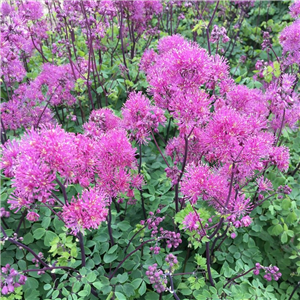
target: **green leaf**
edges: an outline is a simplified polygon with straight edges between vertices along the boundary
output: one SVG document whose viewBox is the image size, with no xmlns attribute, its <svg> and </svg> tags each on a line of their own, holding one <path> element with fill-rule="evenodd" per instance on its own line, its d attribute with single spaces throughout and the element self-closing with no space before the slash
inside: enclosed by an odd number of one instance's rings
<svg viewBox="0 0 300 300">
<path fill-rule="evenodd" d="M 249 238 L 249 234 L 245 233 L 243 236 L 243 242 L 248 243 Z"/>
<path fill-rule="evenodd" d="M 105 254 L 103 259 L 105 263 L 110 263 L 115 260 L 118 256 L 116 253 L 111 254 L 107 253 Z"/>
<path fill-rule="evenodd" d="M 23 243 L 27 245 L 33 242 L 34 240 L 33 235 L 31 233 L 27 233 L 27 235 L 26 233 L 23 239 Z"/>
<path fill-rule="evenodd" d="M 110 254 L 114 253 L 117 249 L 118 247 L 117 243 L 116 245 L 115 245 L 109 249 L 107 253 Z"/>
<path fill-rule="evenodd" d="M 78 295 L 82 297 L 86 297 L 88 294 L 89 293 L 85 290 L 83 290 L 79 292 Z"/>
<path fill-rule="evenodd" d="M 73 293 L 77 293 L 80 289 L 82 285 L 83 284 L 79 281 L 76 281 L 73 286 L 72 291 Z"/>
<path fill-rule="evenodd" d="M 46 228 L 44 229 L 48 228 L 51 222 L 51 218 L 49 217 L 44 217 L 41 224 L 43 228 Z"/>
<path fill-rule="evenodd" d="M 118 228 L 120 228 L 123 232 L 124 230 L 124 232 L 129 230 L 131 227 L 131 226 L 127 221 L 123 221 L 119 223 L 118 224 Z"/>
<path fill-rule="evenodd" d="M 278 224 L 274 226 L 272 230 L 272 234 L 276 236 L 280 235 L 283 231 L 283 228 L 281 224 Z"/>
<path fill-rule="evenodd" d="M 143 280 L 141 278 L 138 278 L 134 279 L 131 283 L 135 288 L 136 290 L 138 288 Z"/>
<path fill-rule="evenodd" d="M 25 270 L 26 268 L 26 262 L 23 260 L 18 260 L 18 266 L 19 266 L 21 270 Z"/>
<path fill-rule="evenodd" d="M 284 198 L 286 199 L 283 199 L 281 205 L 284 210 L 288 210 L 291 206 L 291 202 L 288 198 Z"/>
<path fill-rule="evenodd" d="M 123 285 L 123 290 L 127 298 L 131 297 L 131 296 L 135 295 L 135 290 L 133 286 L 132 285 L 132 284 L 127 283 Z"/>
<path fill-rule="evenodd" d="M 119 274 L 117 277 L 119 282 L 122 283 L 126 282 L 128 278 L 128 274 L 126 273 L 122 273 L 124 274 Z"/>
<path fill-rule="evenodd" d="M 155 292 L 149 291 L 151 292 L 147 292 L 147 294 L 145 296 L 145 300 L 158 300 L 159 298 L 159 294 Z"/>
<path fill-rule="evenodd" d="M 14 259 L 6 252 L 2 252 L 0 256 L 0 259 L 1 265 L 4 264 L 8 264 L 12 265 L 14 263 Z"/>
<path fill-rule="evenodd" d="M 287 243 L 288 239 L 287 232 L 283 232 L 283 234 L 281 236 L 281 241 L 283 244 Z"/>
<path fill-rule="evenodd" d="M 1 202 L 3 202 L 7 199 L 8 195 L 7 193 L 2 193 L 1 196 Z"/>
<path fill-rule="evenodd" d="M 144 281 L 143 282 L 140 287 L 138 291 L 141 296 L 146 292 L 146 285 Z"/>
<path fill-rule="evenodd" d="M 26 281 L 25 285 L 23 289 L 25 289 L 34 290 L 38 288 L 39 284 L 37 280 L 31 277 L 28 277 Z"/>
<path fill-rule="evenodd" d="M 93 286 L 98 290 L 102 290 L 100 289 L 104 286 L 103 285 L 101 282 L 97 281 L 98 282 L 93 282 Z"/>
<path fill-rule="evenodd" d="M 47 231 L 45 235 L 44 242 L 45 246 L 49 246 L 47 247 L 51 246 L 51 242 L 56 238 L 58 237 L 57 234 L 51 231 Z"/>
<path fill-rule="evenodd" d="M 240 76 L 236 78 L 235 81 L 237 83 L 239 83 L 241 81 L 242 77 Z"/>
<path fill-rule="evenodd" d="M 38 240 L 42 238 L 44 235 L 46 231 L 44 228 L 40 228 L 36 229 L 33 233 L 33 237 Z"/>
<path fill-rule="evenodd" d="M 116 295 L 117 299 L 122 300 L 127 300 L 126 296 L 123 294 L 119 292 L 115 292 L 115 297 Z"/>
<path fill-rule="evenodd" d="M 94 272 L 90 272 L 92 273 L 87 274 L 87 280 L 92 283 L 93 282 L 95 281 L 97 277 L 95 273 Z"/>
<path fill-rule="evenodd" d="M 291 224 L 292 223 L 296 221 L 297 220 L 297 216 L 295 212 L 290 212 L 292 213 L 289 213 L 286 219 L 287 222 Z"/>
<path fill-rule="evenodd" d="M 50 290 L 51 289 L 51 285 L 49 284 L 45 284 L 44 286 L 44 290 Z"/>
</svg>

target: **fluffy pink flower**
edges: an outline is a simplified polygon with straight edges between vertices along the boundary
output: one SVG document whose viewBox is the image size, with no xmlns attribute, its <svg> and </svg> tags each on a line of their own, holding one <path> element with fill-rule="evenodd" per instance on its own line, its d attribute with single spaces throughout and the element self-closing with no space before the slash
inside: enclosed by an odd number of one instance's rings
<svg viewBox="0 0 300 300">
<path fill-rule="evenodd" d="M 251 225 L 252 221 L 252 219 L 247 215 L 248 216 L 244 216 L 241 220 L 241 224 L 242 223 L 244 227 L 249 227 Z"/>
<path fill-rule="evenodd" d="M 266 99 L 269 104 L 269 109 L 272 113 L 271 126 L 276 130 L 280 129 L 283 121 L 283 127 L 287 125 L 292 128 L 295 128 L 295 124 L 300 118 L 300 106 L 299 95 L 293 91 L 292 87 L 295 79 L 293 75 L 288 74 L 284 74 L 282 78 L 282 83 L 280 87 L 275 83 L 271 83 L 267 89 L 265 95 Z"/>
<path fill-rule="evenodd" d="M 295 0 L 293 4 L 290 7 L 290 15 L 294 18 L 296 18 L 300 16 L 300 2 L 299 0 Z"/>
<path fill-rule="evenodd" d="M 178 35 L 172 35 L 174 36 L 169 36 L 165 37 L 159 41 L 159 43 L 157 47 L 159 52 L 159 54 L 163 54 L 173 49 L 178 47 L 178 45 L 187 44 L 188 42 L 182 36 Z"/>
<path fill-rule="evenodd" d="M 65 222 L 67 228 L 70 228 L 73 235 L 75 235 L 80 231 L 84 231 L 84 229 L 97 229 L 101 222 L 105 221 L 108 211 L 107 207 L 110 203 L 110 200 L 107 195 L 102 191 L 94 188 L 92 189 L 82 191 L 82 196 L 77 199 L 73 198 L 71 203 L 63 207 L 62 216 Z"/>
<path fill-rule="evenodd" d="M 229 105 L 238 111 L 249 114 L 253 113 L 257 116 L 255 117 L 266 118 L 269 112 L 267 107 L 267 103 L 261 91 L 257 89 L 250 89 L 243 85 L 237 85 L 227 93 L 225 103 Z"/>
<path fill-rule="evenodd" d="M 192 94 L 196 92 L 200 85 L 208 81 L 212 72 L 210 69 L 212 61 L 206 50 L 201 48 L 196 44 L 187 41 L 179 35 L 172 35 L 174 36 L 162 38 L 159 42 L 158 47 L 159 53 L 156 57 L 155 62 L 148 66 L 146 71 L 148 81 L 151 87 L 150 89 L 154 96 L 154 99 L 157 105 L 162 108 L 169 108 L 173 101 L 176 101 L 177 94 L 180 93 L 187 96 L 186 102 L 192 102 L 197 98 L 196 96 L 191 98 Z M 187 93 L 190 88 L 189 95 Z"/>
<path fill-rule="evenodd" d="M 15 140 L 8 140 L 4 146 L 1 146 L 2 154 L 1 167 L 4 171 L 4 175 L 7 177 L 13 177 L 15 173 L 15 169 L 16 161 L 18 155 L 20 151 L 19 148 L 19 143 Z"/>
<path fill-rule="evenodd" d="M 12 6 L 10 6 L 7 2 L 3 2 L 1 5 L 0 12 L 1 10 L 1 14 L 3 15 L 3 17 L 9 16 L 8 15 L 14 10 Z"/>
<path fill-rule="evenodd" d="M 201 165 L 195 166 L 193 163 L 187 166 L 185 175 L 183 178 L 181 186 L 181 191 L 193 205 L 198 201 L 198 197 L 202 197 L 203 200 L 207 201 L 216 208 L 219 212 L 223 213 L 228 210 L 225 206 L 225 204 L 229 188 L 228 185 L 228 177 L 223 175 L 219 171 L 214 172 L 206 165 Z"/>
<path fill-rule="evenodd" d="M 234 159 L 237 157 L 242 148 L 242 145 L 247 138 L 252 133 L 254 128 L 250 126 L 249 122 L 251 118 L 250 116 L 243 115 L 239 113 L 235 110 L 228 107 L 223 107 L 214 114 L 213 118 L 207 127 L 205 131 L 205 135 L 203 136 L 204 142 L 211 157 L 215 159 L 223 162 Z"/>
<path fill-rule="evenodd" d="M 141 60 L 140 65 L 140 69 L 145 72 L 147 72 L 147 70 L 150 66 L 154 64 L 157 56 L 156 52 L 152 49 L 149 49 L 144 52 L 142 57 Z"/>
<path fill-rule="evenodd" d="M 164 113 L 163 110 L 155 106 L 152 106 L 148 98 L 144 97 L 141 92 L 136 93 L 132 92 L 129 96 L 122 109 L 123 121 L 124 128 L 130 131 L 131 138 L 136 140 L 140 143 L 146 143 L 149 139 L 150 133 L 152 129 L 154 132 L 158 131 L 159 124 L 163 124 L 165 121 Z"/>
<path fill-rule="evenodd" d="M 38 124 L 40 126 L 43 124 L 54 124 L 55 122 L 53 119 L 53 114 L 49 108 L 47 107 L 38 106 L 30 105 L 32 103 L 26 101 L 20 100 L 13 96 L 13 99 L 7 102 L 2 103 L 0 107 L 1 115 L 2 119 L 5 129 L 15 130 L 22 127 L 27 128 L 34 127 Z"/>
<path fill-rule="evenodd" d="M 281 44 L 283 48 L 283 52 L 285 53 L 289 52 L 291 54 L 296 53 L 300 51 L 300 19 L 297 19 L 290 25 L 285 28 L 284 28 L 279 37 L 280 44 Z"/>
<path fill-rule="evenodd" d="M 289 166 L 289 150 L 288 148 L 284 146 L 279 146 L 281 147 L 273 147 L 270 154 L 270 158 L 271 162 L 277 166 L 280 171 L 287 171 Z"/>
<path fill-rule="evenodd" d="M 254 6 L 256 0 L 232 0 L 233 3 L 238 5 L 241 6 L 247 6 L 245 7 L 250 6 Z"/>
<path fill-rule="evenodd" d="M 71 90 L 73 90 L 75 85 L 75 80 L 73 76 L 72 71 L 70 64 L 57 66 L 49 63 L 43 64 L 43 69 L 39 76 L 35 79 L 33 85 L 37 88 L 35 89 L 41 90 L 43 85 L 46 85 L 48 89 L 46 94 L 49 100 L 51 97 L 50 104 L 54 106 L 58 105 L 63 103 L 67 105 L 73 105 L 76 101 L 75 97 L 71 94 Z"/>
<path fill-rule="evenodd" d="M 137 167 L 135 156 L 135 150 L 130 143 L 126 135 L 125 130 L 115 129 L 106 133 L 98 143 L 99 146 L 97 151 L 97 155 L 99 168 L 97 168 L 98 182 L 99 186 L 108 194 L 112 197 L 116 197 L 120 193 L 125 193 L 129 190 L 131 185 L 142 183 L 141 182 L 140 176 L 131 174 Z"/>
<path fill-rule="evenodd" d="M 27 214 L 26 218 L 27 220 L 35 222 L 38 221 L 40 216 L 35 212 L 31 211 L 30 210 Z"/>
<path fill-rule="evenodd" d="M 43 6 L 41 2 L 37 1 L 25 1 L 20 5 L 18 10 L 21 15 L 23 15 L 23 17 L 29 20 L 36 20 L 40 19 L 43 15 Z"/>
<path fill-rule="evenodd" d="M 89 118 L 89 122 L 85 123 L 83 127 L 85 131 L 85 135 L 94 139 L 98 139 L 100 137 L 105 133 L 110 130 L 112 130 L 119 127 L 120 123 L 120 119 L 112 113 L 114 112 L 108 108 L 102 108 L 104 109 L 93 110 Z"/>
<path fill-rule="evenodd" d="M 183 223 L 184 227 L 183 228 L 191 231 L 196 230 L 200 227 L 200 225 L 198 217 L 195 212 L 191 212 L 184 218 Z"/>
<path fill-rule="evenodd" d="M 258 180 L 258 185 L 259 191 L 268 191 L 273 189 L 273 187 L 272 183 L 269 179 L 262 177 L 261 176 Z"/>
</svg>

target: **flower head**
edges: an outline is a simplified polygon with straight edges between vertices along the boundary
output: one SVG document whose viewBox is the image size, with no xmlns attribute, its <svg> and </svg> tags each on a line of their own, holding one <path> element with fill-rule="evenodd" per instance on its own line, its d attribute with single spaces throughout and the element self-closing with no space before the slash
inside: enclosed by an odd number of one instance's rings
<svg viewBox="0 0 300 300">
<path fill-rule="evenodd" d="M 138 143 L 147 143 L 151 130 L 157 131 L 159 124 L 163 124 L 165 121 L 164 113 L 163 110 L 155 106 L 151 105 L 150 101 L 140 92 L 136 93 L 132 91 L 122 110 L 124 128 L 130 131 L 130 134 L 133 139 L 137 139 Z"/>
<path fill-rule="evenodd" d="M 66 226 L 71 229 L 71 233 L 75 235 L 80 231 L 82 231 L 85 229 L 94 229 L 98 228 L 101 222 L 105 221 L 108 211 L 107 206 L 110 205 L 110 200 L 108 196 L 103 191 L 92 188 L 91 189 L 82 191 L 82 196 L 77 199 L 73 197 L 71 203 L 64 206 L 63 209 L 62 216 L 65 222 Z"/>
</svg>

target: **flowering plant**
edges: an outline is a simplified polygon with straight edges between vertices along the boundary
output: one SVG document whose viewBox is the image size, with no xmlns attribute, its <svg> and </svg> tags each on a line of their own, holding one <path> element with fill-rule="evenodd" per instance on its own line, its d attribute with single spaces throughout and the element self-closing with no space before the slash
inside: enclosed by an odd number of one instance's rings
<svg viewBox="0 0 300 300">
<path fill-rule="evenodd" d="M 1 239 L 1 292 L 4 299 L 166 299 L 286 299 L 291 300 L 299 297 L 299 222 L 300 218 L 299 199 L 299 126 L 300 110 L 299 87 L 299 0 L 292 3 L 253 1 L 82 1 L 78 0 L 54 1 L 16 0 L 1 3 L 1 117 Z"/>
</svg>

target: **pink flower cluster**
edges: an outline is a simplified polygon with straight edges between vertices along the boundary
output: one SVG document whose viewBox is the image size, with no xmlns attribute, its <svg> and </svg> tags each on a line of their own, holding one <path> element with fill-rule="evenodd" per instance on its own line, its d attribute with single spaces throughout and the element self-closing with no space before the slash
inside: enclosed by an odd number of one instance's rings
<svg viewBox="0 0 300 300">
<path fill-rule="evenodd" d="M 104 108 L 97 110 L 93 110 L 89 118 L 89 122 L 83 124 L 84 131 L 85 135 L 89 137 L 97 140 L 104 134 L 108 131 L 115 129 L 113 128 L 118 128 L 120 125 L 120 119 L 112 113 L 114 112 L 108 108 Z"/>
<path fill-rule="evenodd" d="M 290 14 L 293 18 L 297 18 L 300 17 L 300 2 L 299 0 L 295 0 L 290 7 Z"/>
<path fill-rule="evenodd" d="M 176 256 L 171 253 L 167 255 L 165 259 L 166 263 L 171 267 L 169 268 L 172 268 L 179 263 L 178 262 L 178 261 Z"/>
<path fill-rule="evenodd" d="M 52 118 L 54 118 L 52 111 L 47 107 L 45 108 L 41 106 L 35 106 L 35 102 L 27 101 L 30 100 L 25 98 L 19 99 L 14 96 L 12 100 L 5 102 L 1 103 L 0 108 L 1 115 L 3 123 L 5 130 L 16 130 L 19 128 L 28 128 L 43 124 L 55 124 L 56 121 Z"/>
<path fill-rule="evenodd" d="M 272 281 L 273 278 L 276 282 L 282 275 L 279 271 L 279 269 L 277 266 L 273 266 L 265 267 L 261 265 L 258 263 L 256 263 L 256 267 L 254 271 L 253 270 L 254 275 L 259 275 L 260 271 L 260 270 L 264 270 L 265 272 L 264 278 L 268 281 Z"/>
<path fill-rule="evenodd" d="M 0 209 L 0 218 L 9 218 L 10 216 L 10 212 L 5 210 L 4 206 L 3 208 L 2 206 Z"/>
<path fill-rule="evenodd" d="M 71 228 L 76 219 L 80 225 L 83 219 L 86 223 L 85 228 L 94 228 L 101 220 L 105 219 L 106 209 L 104 204 L 104 193 L 108 197 L 117 197 L 120 193 L 125 194 L 135 188 L 140 188 L 142 181 L 142 177 L 134 172 L 136 168 L 135 150 L 131 145 L 124 130 L 120 128 L 113 128 L 109 126 L 116 121 L 116 117 L 112 116 L 109 110 L 93 114 L 93 120 L 99 122 L 94 116 L 108 115 L 106 129 L 101 136 L 97 136 L 93 139 L 83 134 L 68 133 L 58 126 L 43 127 L 38 130 L 31 129 L 18 141 L 9 141 L 3 146 L 2 165 L 5 176 L 13 177 L 12 184 L 15 189 L 8 201 L 11 205 L 11 209 L 19 210 L 25 207 L 30 210 L 27 216 L 28 220 L 35 221 L 39 218 L 38 213 L 33 210 L 37 201 L 51 205 L 56 201 L 52 194 L 57 187 L 57 182 L 62 181 L 66 187 L 71 183 L 78 183 L 87 188 L 92 183 L 97 185 L 97 191 L 91 190 L 84 192 L 81 198 L 72 200 L 71 204 L 64 207 L 66 224 Z M 103 213 L 97 220 L 93 205 L 96 210 L 102 208 Z M 90 221 L 83 212 L 91 213 Z M 77 228 L 72 230 L 76 232 Z"/>
<path fill-rule="evenodd" d="M 65 222 L 67 228 L 70 228 L 72 234 L 76 235 L 79 231 L 84 232 L 84 229 L 97 229 L 101 222 L 105 221 L 108 211 L 107 206 L 110 205 L 110 200 L 107 194 L 102 191 L 95 188 L 92 188 L 87 190 L 83 190 L 81 197 L 77 199 L 73 196 L 71 203 L 64 206 L 63 209 L 62 216 Z"/>
<path fill-rule="evenodd" d="M 150 217 L 146 220 L 146 223 L 143 219 L 141 222 L 141 226 L 146 224 L 148 229 L 151 230 L 151 237 L 157 237 L 157 242 L 156 240 L 155 246 L 150 247 L 150 251 L 154 251 L 154 254 L 159 254 L 159 253 L 161 249 L 158 245 L 158 241 L 161 240 L 166 240 L 167 246 L 169 248 L 173 248 L 171 247 L 177 248 L 182 241 L 180 233 L 178 233 L 166 230 L 162 227 L 158 228 L 159 224 L 165 219 L 165 217 L 161 217 L 155 216 L 153 212 L 149 212 Z M 160 211 L 159 208 L 156 212 L 157 214 L 161 212 Z"/>
<path fill-rule="evenodd" d="M 199 86 L 206 83 L 210 80 L 215 81 L 219 79 L 218 73 L 222 77 L 221 72 L 216 72 L 216 68 L 222 68 L 224 65 L 223 71 L 227 72 L 227 65 L 219 61 L 215 63 L 209 56 L 207 51 L 194 44 L 187 41 L 182 37 L 178 35 L 167 37 L 160 40 L 158 46 L 158 55 L 151 51 L 146 52 L 141 61 L 141 67 L 146 72 L 148 81 L 150 85 L 150 91 L 153 95 L 156 105 L 161 108 L 166 109 L 178 120 L 179 124 L 183 131 L 190 131 L 194 125 L 202 122 L 205 118 L 208 112 L 208 107 L 209 101 L 208 96 L 203 90 L 199 90 Z"/>
<path fill-rule="evenodd" d="M 167 244 L 167 248 L 173 248 L 171 247 L 177 248 L 182 242 L 180 233 L 178 233 L 171 231 L 165 230 L 162 228 L 160 228 L 160 233 L 163 238 L 166 239 Z"/>
<path fill-rule="evenodd" d="M 200 226 L 200 221 L 203 221 L 200 219 L 199 221 L 199 217 L 196 212 L 191 212 L 187 215 L 186 215 L 183 221 L 183 229 L 188 229 L 190 231 L 198 230 Z"/>
<path fill-rule="evenodd" d="M 0 75 L 4 77 L 5 82 L 8 86 L 12 86 L 16 82 L 21 82 L 26 74 L 25 68 L 29 58 L 32 54 L 34 49 L 39 46 L 41 41 L 47 37 L 46 31 L 48 30 L 45 20 L 42 20 L 43 14 L 43 7 L 41 2 L 37 1 L 26 1 L 19 2 L 12 6 L 6 2 L 2 2 L 0 9 L 2 17 L 1 16 L 0 54 L 2 62 Z"/>
<path fill-rule="evenodd" d="M 151 237 L 156 236 L 158 234 L 159 230 L 158 229 L 158 225 L 166 218 L 164 217 L 158 217 L 154 216 L 154 213 L 150 211 L 149 213 L 150 217 L 151 218 L 148 218 L 146 222 L 147 224 L 148 229 L 151 230 Z M 143 220 L 143 224 L 145 223 Z"/>
<path fill-rule="evenodd" d="M 271 122 L 270 123 L 273 128 L 279 130 L 286 125 L 294 129 L 298 126 L 296 124 L 300 117 L 300 101 L 299 96 L 293 89 L 296 79 L 295 75 L 289 74 L 283 74 L 279 81 L 270 83 L 266 90 L 265 97 L 268 102 L 268 107 L 272 114 Z"/>
<path fill-rule="evenodd" d="M 38 125 L 51 123 L 54 124 L 53 115 L 49 107 L 61 105 L 71 106 L 76 103 L 76 99 L 72 94 L 75 84 L 74 76 L 79 79 L 81 72 L 84 72 L 85 66 L 83 61 L 80 66 L 74 70 L 75 75 L 72 74 L 72 68 L 69 64 L 58 66 L 47 63 L 43 64 L 41 73 L 32 81 L 22 84 L 17 88 L 9 101 L 1 104 L 0 108 L 5 129 L 10 129 L 15 130 L 22 127 L 26 128 L 35 127 Z M 44 104 L 41 103 L 46 102 L 46 108 Z"/>
<path fill-rule="evenodd" d="M 216 25 L 214 25 L 213 30 L 211 32 L 210 41 L 213 43 L 215 43 L 221 41 L 223 42 L 221 43 L 227 43 L 230 39 L 227 35 L 227 31 L 224 27 L 220 27 Z M 221 39 L 222 37 L 222 40 Z"/>
<path fill-rule="evenodd" d="M 164 273 L 161 269 L 157 269 L 157 264 L 152 264 L 154 265 L 149 266 L 147 271 L 146 272 L 147 277 L 148 277 L 151 284 L 153 284 L 154 289 L 159 293 L 161 293 L 165 291 L 166 290 L 166 286 L 168 282 Z"/>
<path fill-rule="evenodd" d="M 18 272 L 8 264 L 6 264 L 5 267 L 1 267 L 1 291 L 3 295 L 6 295 L 14 292 L 14 289 L 20 286 L 25 284 L 27 277 L 23 275 Z"/>
<path fill-rule="evenodd" d="M 284 146 L 276 147 L 276 140 L 273 133 L 269 129 L 271 123 L 276 130 L 281 126 L 273 120 L 280 120 L 276 112 L 282 112 L 282 107 L 275 110 L 274 100 L 270 101 L 270 87 L 264 95 L 259 89 L 250 89 L 241 85 L 235 85 L 229 75 L 227 62 L 219 56 L 212 57 L 203 49 L 192 43 L 188 42 L 178 35 L 160 39 L 158 46 L 158 54 L 151 50 L 145 53 L 141 62 L 141 68 L 146 72 L 155 103 L 163 109 L 167 109 L 176 121 L 179 129 L 179 136 L 169 140 L 166 149 L 166 154 L 172 157 L 174 164 L 167 169 L 167 176 L 171 179 L 173 184 L 177 184 L 181 174 L 178 164 L 182 164 L 185 159 L 188 164 L 181 185 L 181 190 L 185 197 L 193 204 L 201 197 L 215 207 L 220 214 L 229 214 L 235 218 L 236 226 L 247 226 L 251 223 L 247 216 L 243 218 L 251 210 L 250 199 L 246 198 L 239 189 L 240 185 L 260 171 L 268 164 L 274 164 L 281 170 L 287 170 L 289 163 L 289 156 L 288 149 Z M 293 81 L 289 76 L 283 76 L 282 85 L 288 98 L 291 94 L 291 85 Z M 190 213 L 185 221 L 186 228 L 194 228 L 198 226 L 195 214 Z M 297 109 L 292 119 L 291 112 L 296 110 L 294 105 L 293 109 L 286 109 L 287 123 L 291 124 L 296 121 Z M 219 94 L 211 98 L 200 87 L 211 89 L 219 88 Z M 232 188 L 231 195 L 229 191 L 232 180 L 237 188 Z M 214 112 L 209 112 L 211 103 L 214 103 Z M 203 161 L 213 164 L 214 168 L 208 167 Z M 270 110 L 274 114 L 270 117 Z"/>
<path fill-rule="evenodd" d="M 300 19 L 297 19 L 290 25 L 285 28 L 284 28 L 279 37 L 280 44 L 282 45 L 283 49 L 283 53 L 285 53 L 289 52 L 286 62 L 289 65 L 294 63 L 299 64 L 300 62 Z"/>
<path fill-rule="evenodd" d="M 136 32 L 138 34 L 142 34 L 146 30 L 151 29 L 151 21 L 154 14 L 158 15 L 162 12 L 163 8 L 162 4 L 160 0 L 150 0 L 145 1 L 126 1 L 122 2 L 118 1 L 114 3 L 119 10 L 125 10 L 128 14 L 128 18 L 132 23 L 133 29 L 128 28 L 127 30 L 132 30 L 132 32 Z"/>
<path fill-rule="evenodd" d="M 254 6 L 256 0 L 232 0 L 233 3 L 239 5 L 239 6 L 243 6 L 247 7 L 250 6 Z"/>
<path fill-rule="evenodd" d="M 132 92 L 129 96 L 122 109 L 123 121 L 124 128 L 128 130 L 130 133 L 131 138 L 136 140 L 139 144 L 147 143 L 151 131 L 157 132 L 159 124 L 164 124 L 165 121 L 164 112 L 163 110 L 155 106 L 151 105 L 149 99 L 143 96 L 141 92 L 136 93 Z"/>
</svg>

